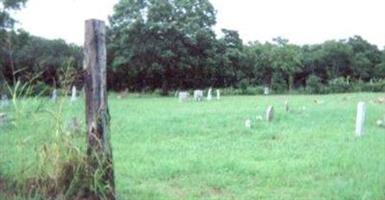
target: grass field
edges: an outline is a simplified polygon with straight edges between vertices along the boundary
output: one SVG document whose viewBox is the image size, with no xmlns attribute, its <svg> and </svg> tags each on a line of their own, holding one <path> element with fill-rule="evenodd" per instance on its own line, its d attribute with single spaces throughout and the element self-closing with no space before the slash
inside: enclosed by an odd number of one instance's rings
<svg viewBox="0 0 385 200">
<path fill-rule="evenodd" d="M 377 126 L 376 121 L 385 115 L 385 105 L 372 102 L 383 94 L 363 93 L 316 96 L 224 96 L 221 101 L 180 103 L 174 98 L 148 97 L 130 96 L 124 99 L 119 99 L 113 94 L 109 99 L 111 118 L 111 132 L 118 199 L 176 199 L 350 199 L 385 200 L 385 129 Z M 16 119 L 13 126 L 0 127 L 0 176 L 21 181 L 35 175 L 38 167 L 36 151 L 42 144 L 49 143 L 55 134 L 56 121 L 64 121 L 74 116 L 84 119 L 84 108 L 82 99 L 74 103 L 64 102 L 63 115 L 56 118 L 54 113 L 59 111 L 58 105 L 49 101 L 38 107 L 40 100 L 25 100 L 18 103 L 21 113 L 11 110 L 11 117 Z M 367 101 L 367 114 L 364 137 L 359 138 L 354 137 L 354 127 L 357 101 Z M 256 120 L 256 115 L 263 115 L 268 105 L 273 105 L 275 110 L 275 119 L 271 123 Z M 244 123 L 247 118 L 252 119 L 252 129 L 245 128 Z M 286 114 L 284 106 L 285 99 L 289 102 L 291 111 Z"/>
</svg>

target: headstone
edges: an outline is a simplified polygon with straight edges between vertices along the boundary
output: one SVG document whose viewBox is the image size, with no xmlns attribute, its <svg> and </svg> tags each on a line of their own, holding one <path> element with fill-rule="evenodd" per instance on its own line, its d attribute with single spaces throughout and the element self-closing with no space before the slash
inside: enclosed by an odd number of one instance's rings
<svg viewBox="0 0 385 200">
<path fill-rule="evenodd" d="M 216 91 L 216 96 L 217 100 L 220 100 L 220 90 L 218 88 Z"/>
<path fill-rule="evenodd" d="M 268 87 L 264 87 L 264 95 L 269 95 L 270 93 L 269 88 Z"/>
<path fill-rule="evenodd" d="M 189 100 L 188 99 L 189 93 L 185 91 L 181 91 L 183 92 L 179 92 L 178 97 L 179 97 L 179 101 L 181 102 Z"/>
<path fill-rule="evenodd" d="M 9 105 L 9 103 L 8 96 L 4 94 L 2 95 L 1 96 L 1 102 L 0 107 L 5 108 L 3 107 L 8 107 Z"/>
<path fill-rule="evenodd" d="M 78 134 L 82 133 L 81 132 L 81 124 L 79 119 L 75 117 L 74 117 L 70 119 L 67 126 L 68 126 L 69 134 L 73 133 Z"/>
<path fill-rule="evenodd" d="M 76 101 L 77 97 L 77 91 L 76 86 L 73 86 L 72 89 L 71 101 L 74 102 L 72 101 Z"/>
<path fill-rule="evenodd" d="M 51 100 L 55 102 L 57 101 L 57 89 L 54 89 L 51 96 Z"/>
<path fill-rule="evenodd" d="M 194 101 L 203 101 L 204 96 L 203 95 L 203 91 L 201 90 L 195 90 L 194 93 Z"/>
<path fill-rule="evenodd" d="M 248 118 L 245 122 L 245 127 L 247 128 L 251 128 L 251 120 L 249 119 Z"/>
<path fill-rule="evenodd" d="M 9 120 L 8 119 L 7 114 L 3 113 L 0 113 L 0 126 L 6 125 L 7 124 Z"/>
<path fill-rule="evenodd" d="M 273 120 L 274 114 L 274 110 L 273 106 L 269 106 L 266 111 L 266 119 L 269 123 L 270 122 Z"/>
<path fill-rule="evenodd" d="M 356 124 L 356 127 L 355 132 L 358 137 L 362 136 L 364 132 L 364 127 L 365 117 L 366 107 L 364 102 L 359 102 L 357 106 Z"/>
<path fill-rule="evenodd" d="M 212 88 L 209 88 L 207 95 L 207 100 L 210 101 L 212 100 Z"/>
<path fill-rule="evenodd" d="M 289 112 L 289 108 L 288 101 L 285 101 L 285 111 L 288 112 Z"/>
</svg>

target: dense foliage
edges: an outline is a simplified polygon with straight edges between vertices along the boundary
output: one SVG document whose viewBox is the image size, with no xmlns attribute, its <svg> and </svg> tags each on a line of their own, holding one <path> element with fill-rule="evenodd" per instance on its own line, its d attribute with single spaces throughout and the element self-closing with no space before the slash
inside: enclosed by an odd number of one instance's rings
<svg viewBox="0 0 385 200">
<path fill-rule="evenodd" d="M 5 90 L 6 82 L 14 85 L 18 80 L 22 83 L 29 83 L 36 86 L 37 92 L 44 90 L 48 90 L 52 86 L 61 86 L 60 77 L 71 73 L 75 80 L 80 71 L 81 63 L 81 48 L 75 45 L 69 45 L 63 40 L 49 40 L 39 37 L 33 36 L 22 30 L 13 30 L 15 20 L 9 15 L 10 11 L 20 9 L 27 0 L 0 0 L 0 87 L 0 91 Z M 81 79 L 76 79 L 80 81 L 71 81 L 75 84 L 81 85 Z"/>
<path fill-rule="evenodd" d="M 233 88 L 241 93 L 254 93 L 252 91 L 261 91 L 261 87 L 268 86 L 278 93 L 292 90 L 313 93 L 343 92 L 352 91 L 383 91 L 385 87 L 385 50 L 380 50 L 359 36 L 354 36 L 344 40 L 332 40 L 319 44 L 301 46 L 289 43 L 286 39 L 278 37 L 271 42 L 261 43 L 257 41 L 244 44 L 237 31 L 224 29 L 219 37 L 212 31 L 216 21 L 216 12 L 208 0 L 122 0 L 115 6 L 108 30 L 108 84 L 110 89 L 119 91 L 127 89 L 131 91 L 159 91 L 163 94 L 168 94 L 171 90 L 214 87 L 221 88 Z M 10 84 L 16 80 L 27 81 L 38 75 L 35 82 L 52 86 L 61 86 L 61 74 L 69 67 L 78 75 L 76 84 L 81 85 L 81 47 L 70 45 L 61 40 L 48 40 L 32 36 L 25 32 L 3 28 L 1 37 L 0 72 Z"/>
<path fill-rule="evenodd" d="M 319 92 L 325 91 L 324 86 L 335 85 L 334 83 L 342 80 L 349 83 L 374 81 L 385 78 L 385 51 L 380 51 L 376 46 L 372 45 L 359 36 L 355 36 L 346 40 L 335 40 L 327 41 L 322 44 L 300 46 L 289 43 L 285 38 L 275 38 L 272 43 L 263 43 L 255 42 L 244 45 L 237 31 L 231 30 L 222 30 L 223 36 L 217 39 L 211 28 L 215 23 L 215 12 L 208 0 L 168 0 L 164 1 L 148 0 L 139 1 L 133 0 L 121 1 L 116 5 L 114 15 L 110 18 L 109 42 L 110 86 L 120 90 L 125 89 L 145 91 L 149 90 L 160 89 L 165 93 L 171 89 L 186 89 L 210 87 L 231 87 L 238 88 L 263 85 L 272 87 L 274 91 L 281 92 L 297 88 L 307 88 L 306 91 Z"/>
</svg>

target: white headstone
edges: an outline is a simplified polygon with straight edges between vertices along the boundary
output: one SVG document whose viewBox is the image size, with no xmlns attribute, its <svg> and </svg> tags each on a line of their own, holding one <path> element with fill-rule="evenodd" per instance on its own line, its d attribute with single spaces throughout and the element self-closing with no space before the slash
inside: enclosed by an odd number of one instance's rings
<svg viewBox="0 0 385 200">
<path fill-rule="evenodd" d="M 57 89 L 54 89 L 51 96 L 51 100 L 53 101 L 57 101 Z"/>
<path fill-rule="evenodd" d="M 274 114 L 274 110 L 273 106 L 269 106 L 266 111 L 266 119 L 269 123 L 270 122 L 273 120 Z"/>
<path fill-rule="evenodd" d="M 71 101 L 74 102 L 72 101 L 76 101 L 77 97 L 77 91 L 76 86 L 73 86 L 72 89 Z"/>
<path fill-rule="evenodd" d="M 263 120 L 263 116 L 259 115 L 257 115 L 256 118 L 257 121 L 262 121 Z"/>
<path fill-rule="evenodd" d="M 2 126 L 8 123 L 8 119 L 7 114 L 4 113 L 0 113 L 0 126 Z"/>
<path fill-rule="evenodd" d="M 216 91 L 216 96 L 217 100 L 220 100 L 220 90 L 218 88 Z"/>
<path fill-rule="evenodd" d="M 4 94 L 2 95 L 1 96 L 1 100 L 0 107 L 8 107 L 9 105 L 9 103 L 8 96 Z"/>
<path fill-rule="evenodd" d="M 269 88 L 268 87 L 264 87 L 264 95 L 269 95 L 270 93 Z"/>
<path fill-rule="evenodd" d="M 245 122 L 245 127 L 247 128 L 251 128 L 251 120 L 249 119 L 248 118 Z"/>
<path fill-rule="evenodd" d="M 362 136 L 364 132 L 364 127 L 365 117 L 366 107 L 364 102 L 359 102 L 357 106 L 356 124 L 356 128 L 355 132 L 358 137 Z"/>
<path fill-rule="evenodd" d="M 207 95 L 207 100 L 210 101 L 212 100 L 212 88 L 209 88 Z"/>
<path fill-rule="evenodd" d="M 289 108 L 288 101 L 285 101 L 285 111 L 288 112 L 289 112 Z"/>
<path fill-rule="evenodd" d="M 180 103 L 181 102 L 189 100 L 188 99 L 189 93 L 184 91 L 180 92 L 179 92 L 178 96 L 179 98 Z"/>
<path fill-rule="evenodd" d="M 204 96 L 203 95 L 203 91 L 201 90 L 195 90 L 194 93 L 194 101 L 203 101 Z"/>
</svg>

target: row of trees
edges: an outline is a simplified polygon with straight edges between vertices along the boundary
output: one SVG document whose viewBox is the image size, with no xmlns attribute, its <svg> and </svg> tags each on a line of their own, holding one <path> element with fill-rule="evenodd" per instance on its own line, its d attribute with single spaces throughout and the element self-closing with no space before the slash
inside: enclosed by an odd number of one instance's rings
<svg viewBox="0 0 385 200">
<path fill-rule="evenodd" d="M 25 31 L 21 30 L 14 30 L 13 28 L 16 21 L 10 16 L 10 11 L 20 9 L 25 4 L 26 0 L 0 0 L 0 90 L 5 90 L 6 82 L 12 85 L 19 81 L 23 83 L 31 83 L 41 87 L 41 91 L 50 87 L 47 86 L 60 87 L 60 76 L 69 72 L 75 75 L 80 72 L 82 56 L 80 47 L 76 45 L 68 44 L 63 40 L 49 40 L 31 35 Z M 80 80 L 77 84 L 81 84 Z"/>
<path fill-rule="evenodd" d="M 110 25 L 108 29 L 108 87 L 115 90 L 148 91 L 159 89 L 166 95 L 170 90 L 212 87 L 228 87 L 267 86 L 271 87 L 276 91 L 284 91 L 306 87 L 310 85 L 327 85 L 331 82 L 342 79 L 349 82 L 365 82 L 385 79 L 385 50 L 380 50 L 359 36 L 355 36 L 345 40 L 331 40 L 320 44 L 299 46 L 288 42 L 288 40 L 279 37 L 270 42 L 263 43 L 255 42 L 244 44 L 237 31 L 222 29 L 222 37 L 217 37 L 212 28 L 216 21 L 216 15 L 215 10 L 208 0 L 166 0 L 162 1 L 154 0 L 127 0 L 119 2 L 115 7 L 114 13 L 110 18 Z M 0 53 L 0 69 L 5 78 L 9 81 L 13 79 L 29 80 L 36 75 L 41 75 L 36 80 L 52 86 L 60 86 L 60 79 L 62 72 L 70 66 L 80 74 L 81 70 L 81 48 L 75 45 L 69 45 L 61 40 L 48 40 L 32 36 L 25 32 L 16 32 L 9 30 L 4 32 L 6 36 L 1 36 L 2 49 Z M 82 85 L 80 80 L 77 84 Z"/>
<path fill-rule="evenodd" d="M 217 39 L 212 28 L 215 23 L 215 11 L 208 0 L 167 0 L 163 1 L 149 0 L 138 1 L 134 0 L 126 0 L 118 3 L 115 8 L 115 12 L 110 21 L 109 41 L 110 85 L 115 89 L 146 90 L 162 89 L 165 94 L 168 90 L 210 87 L 234 87 L 265 85 L 283 91 L 305 86 L 309 77 L 316 78 L 320 84 L 326 84 L 331 80 L 343 77 L 352 81 L 366 81 L 385 78 L 385 51 L 380 51 L 376 46 L 369 43 L 359 36 L 355 36 L 346 40 L 336 40 L 327 41 L 322 44 L 300 46 L 289 43 L 287 39 L 279 38 L 274 39 L 272 43 L 264 43 L 256 42 L 245 44 L 241 40 L 237 31 L 223 29 L 221 38 Z"/>
</svg>

